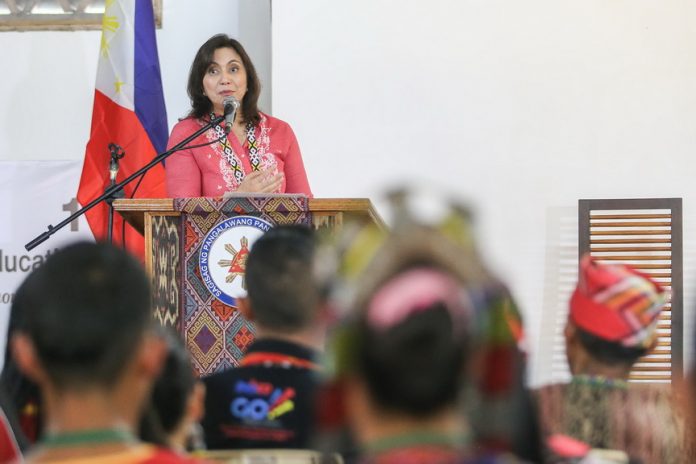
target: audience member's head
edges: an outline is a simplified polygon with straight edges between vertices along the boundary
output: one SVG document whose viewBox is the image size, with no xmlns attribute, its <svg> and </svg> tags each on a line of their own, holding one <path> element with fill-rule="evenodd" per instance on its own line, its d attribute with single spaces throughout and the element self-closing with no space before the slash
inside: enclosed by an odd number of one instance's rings
<svg viewBox="0 0 696 464">
<path fill-rule="evenodd" d="M 479 288 L 489 279 L 480 263 L 458 243 L 443 235 L 438 229 L 399 217 L 395 227 L 388 235 L 372 227 L 356 229 L 356 233 L 346 232 L 349 237 L 338 266 L 341 276 L 334 291 L 346 299 L 337 303 L 348 308 L 346 319 L 336 332 L 333 349 L 336 378 L 342 392 L 344 412 L 355 439 L 369 455 L 386 442 L 402 440 L 402 435 L 425 430 L 438 437 L 437 451 L 457 455 L 463 452 L 463 433 L 466 421 L 459 407 L 464 384 L 470 370 L 475 295 L 470 290 Z M 409 448 L 425 445 L 421 443 L 408 443 L 403 446 Z"/>
<path fill-rule="evenodd" d="M 356 308 L 360 311 L 354 334 L 357 338 L 354 346 L 352 374 L 359 382 L 370 406 L 387 415 L 399 415 L 417 420 L 428 419 L 456 406 L 466 366 L 469 324 L 473 313 L 469 299 L 459 280 L 433 261 L 409 265 L 381 283 L 379 288 Z"/>
<path fill-rule="evenodd" d="M 78 243 L 56 252 L 40 267 L 30 274 L 17 291 L 12 308 L 22 313 L 24 322 L 12 337 L 13 354 L 23 372 L 40 386 L 46 410 L 47 423 L 51 433 L 59 434 L 67 429 L 114 427 L 118 423 L 132 432 L 140 416 L 141 408 L 160 369 L 166 350 L 164 342 L 152 329 L 149 281 L 141 264 L 124 251 L 106 244 Z M 90 419 L 75 422 L 77 417 Z"/>
<path fill-rule="evenodd" d="M 254 243 L 247 259 L 245 275 L 248 297 L 239 299 L 239 308 L 246 317 L 255 323 L 259 338 L 266 336 L 281 336 L 310 331 L 316 326 L 321 307 L 321 296 L 314 274 L 315 239 L 313 231 L 305 226 L 293 225 L 281 225 L 269 230 Z"/>
<path fill-rule="evenodd" d="M 350 421 L 354 437 L 369 454 L 389 437 L 400 439 L 399 434 L 425 430 L 437 436 L 438 443 L 461 457 L 462 452 L 470 454 L 521 451 L 537 456 L 539 445 L 528 393 L 524 388 L 524 356 L 521 350 L 523 333 L 520 315 L 506 287 L 488 272 L 476 248 L 469 209 L 449 203 L 438 218 L 421 219 L 413 206 L 421 201 L 402 189 L 391 196 L 394 226 L 388 232 L 378 227 L 345 228 L 338 241 L 337 278 L 332 290 L 336 307 L 348 308 L 345 320 L 336 332 L 332 350 L 336 381 L 328 387 L 326 401 L 338 412 L 323 418 L 328 440 L 343 440 L 337 445 L 352 451 L 354 446 L 338 434 L 342 415 Z M 463 429 L 468 430 L 471 446 L 463 446 L 458 440 Z M 343 397 L 343 404 L 327 401 Z"/>
<path fill-rule="evenodd" d="M 141 437 L 145 440 L 182 452 L 197 445 L 189 442 L 197 437 L 194 429 L 203 416 L 205 388 L 197 377 L 191 364 L 190 356 L 179 336 L 168 331 L 165 336 L 167 343 L 168 351 L 164 366 L 153 387 L 149 404 L 141 422 Z"/>
<path fill-rule="evenodd" d="M 581 259 L 579 281 L 571 299 L 568 323 L 565 329 L 567 357 L 572 374 L 600 375 L 611 378 L 627 378 L 631 367 L 639 358 L 647 354 L 656 345 L 658 316 L 665 302 L 665 293 L 662 287 L 647 276 L 624 265 L 611 265 L 599 263 L 588 254 Z"/>
</svg>

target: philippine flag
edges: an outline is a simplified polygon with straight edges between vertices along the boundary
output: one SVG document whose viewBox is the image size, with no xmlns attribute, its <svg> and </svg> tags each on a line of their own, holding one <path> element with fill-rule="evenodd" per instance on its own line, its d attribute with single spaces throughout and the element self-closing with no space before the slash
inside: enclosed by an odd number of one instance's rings
<svg viewBox="0 0 696 464">
<path fill-rule="evenodd" d="M 80 204 L 85 205 L 104 192 L 109 184 L 110 143 L 118 144 L 125 150 L 125 156 L 120 161 L 120 170 L 117 180 L 121 180 L 143 166 L 166 148 L 168 128 L 155 35 L 155 25 L 152 0 L 106 0 L 105 5 L 90 138 L 87 146 L 77 198 Z M 166 198 L 164 167 L 160 164 L 151 169 L 142 179 L 139 185 L 137 179 L 124 188 L 125 195 L 130 199 L 137 184 L 136 198 Z M 86 215 L 91 229 L 97 241 L 107 236 L 108 222 L 108 206 L 103 203 L 91 209 Z M 125 243 L 128 249 L 138 256 L 143 257 L 144 243 L 143 237 L 126 223 Z M 115 213 L 113 235 L 114 243 L 122 243 L 122 218 Z"/>
</svg>

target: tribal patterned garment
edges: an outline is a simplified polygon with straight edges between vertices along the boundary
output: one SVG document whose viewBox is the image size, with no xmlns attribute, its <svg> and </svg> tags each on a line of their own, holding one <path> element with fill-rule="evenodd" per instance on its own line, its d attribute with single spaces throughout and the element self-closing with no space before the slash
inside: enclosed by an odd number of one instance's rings
<svg viewBox="0 0 696 464">
<path fill-rule="evenodd" d="M 559 433 L 584 442 L 594 448 L 621 450 L 644 464 L 651 464 L 693 462 L 689 458 L 690 453 L 685 441 L 685 419 L 679 415 L 670 385 L 654 384 L 634 384 L 597 378 L 576 376 L 570 384 L 556 384 L 543 387 L 536 392 L 542 431 L 545 438 Z"/>
<path fill-rule="evenodd" d="M 313 197 L 308 181 L 298 143 L 292 128 L 286 122 L 262 113 L 260 122 L 256 125 L 247 125 L 244 145 L 231 133 L 220 142 L 220 138 L 224 135 L 224 130 L 218 125 L 193 141 L 190 145 L 210 144 L 182 150 L 171 155 L 166 161 L 166 179 L 168 196 L 176 198 L 205 197 L 221 197 L 227 192 L 234 192 L 249 173 L 258 170 L 274 173 L 280 171 L 284 173 L 284 180 L 277 193 L 290 193 L 303 194 L 309 197 Z M 178 122 L 173 129 L 167 147 L 171 148 L 202 127 L 207 121 L 191 118 L 187 118 Z"/>
</svg>

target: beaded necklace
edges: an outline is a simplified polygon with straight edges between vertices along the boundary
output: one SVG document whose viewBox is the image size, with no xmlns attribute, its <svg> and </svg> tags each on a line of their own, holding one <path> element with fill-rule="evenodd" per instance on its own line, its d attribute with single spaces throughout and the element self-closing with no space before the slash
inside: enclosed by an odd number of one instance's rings
<svg viewBox="0 0 696 464">
<path fill-rule="evenodd" d="M 595 387 L 604 388 L 618 388 L 625 389 L 628 387 L 628 383 L 626 381 L 619 379 L 613 379 L 601 376 L 593 376 L 583 374 L 577 375 L 572 377 L 571 383 L 578 385 L 587 385 Z"/>
<path fill-rule="evenodd" d="M 220 144 L 223 155 L 230 164 L 234 173 L 235 178 L 239 184 L 244 177 L 244 172 L 236 156 L 228 138 L 222 125 L 219 123 L 214 126 L 216 138 L 220 140 Z M 258 150 L 257 140 L 255 134 L 255 125 L 250 121 L 246 123 L 246 140 L 249 151 L 249 159 L 253 171 L 259 171 L 261 163 Z M 215 113 L 210 113 L 211 120 L 215 118 Z"/>
</svg>

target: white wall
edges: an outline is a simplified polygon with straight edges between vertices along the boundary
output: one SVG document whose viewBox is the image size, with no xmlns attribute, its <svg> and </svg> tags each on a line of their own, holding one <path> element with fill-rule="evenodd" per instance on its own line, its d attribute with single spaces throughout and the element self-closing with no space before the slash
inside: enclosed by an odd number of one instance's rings
<svg viewBox="0 0 696 464">
<path fill-rule="evenodd" d="M 387 183 L 421 181 L 471 199 L 478 212 L 481 243 L 491 263 L 510 283 L 525 311 L 533 350 L 532 383 L 550 381 L 549 343 L 554 336 L 541 320 L 555 317 L 565 305 L 568 287 L 555 275 L 563 258 L 577 254 L 577 202 L 578 198 L 684 197 L 686 308 L 692 309 L 696 258 L 694 189 L 696 105 L 696 4 L 672 0 L 584 0 L 580 1 L 532 0 L 523 2 L 508 0 L 354 0 L 348 1 L 296 0 L 273 2 L 273 114 L 292 122 L 302 148 L 314 192 L 319 197 L 376 196 Z"/>
<path fill-rule="evenodd" d="M 101 31 L 43 32 L 0 32 L 0 55 L 3 71 L 0 78 L 0 160 L 13 160 L 82 159 L 89 135 L 100 35 Z M 163 26 L 157 32 L 158 48 L 170 128 L 189 108 L 186 86 L 190 65 L 199 46 L 213 34 L 223 32 L 240 39 L 257 65 L 263 83 L 270 79 L 270 0 L 199 0 L 195 3 L 185 0 L 168 0 L 163 3 Z M 270 84 L 261 97 L 261 109 L 270 108 Z"/>
</svg>

